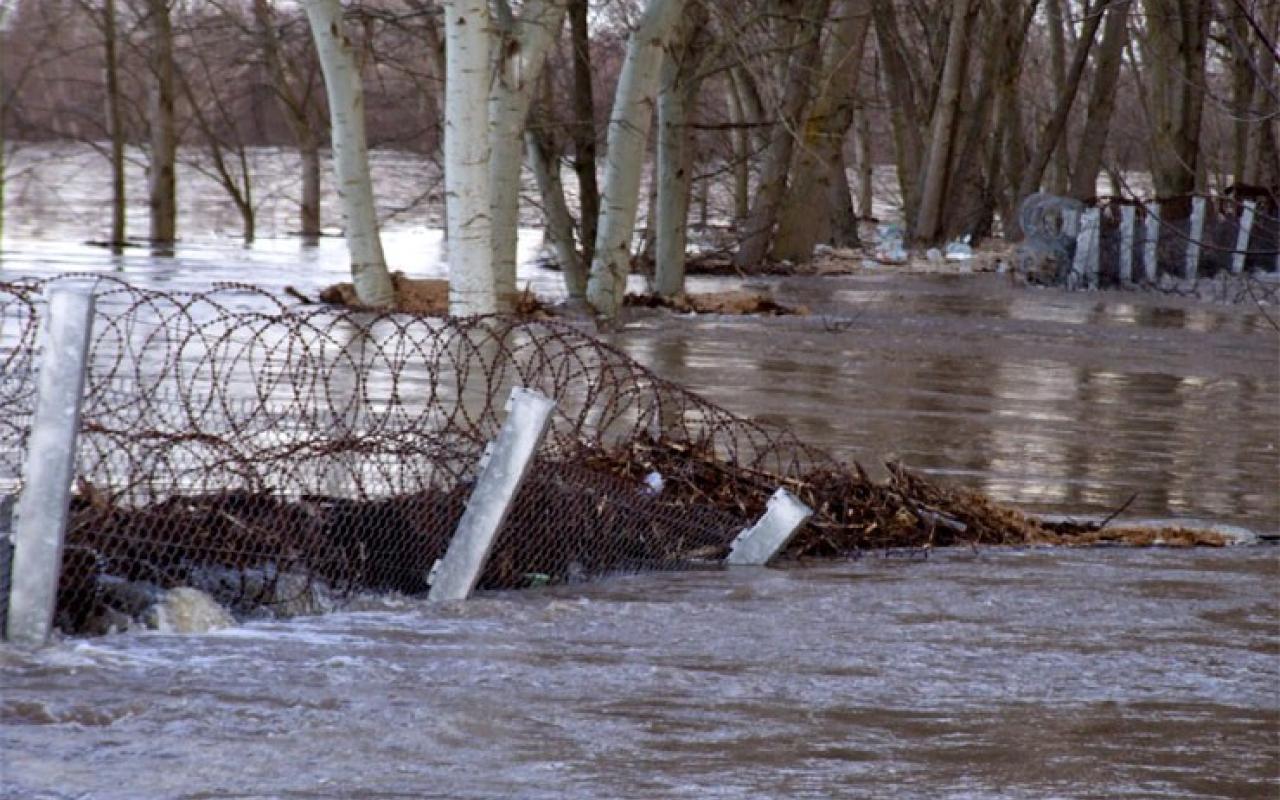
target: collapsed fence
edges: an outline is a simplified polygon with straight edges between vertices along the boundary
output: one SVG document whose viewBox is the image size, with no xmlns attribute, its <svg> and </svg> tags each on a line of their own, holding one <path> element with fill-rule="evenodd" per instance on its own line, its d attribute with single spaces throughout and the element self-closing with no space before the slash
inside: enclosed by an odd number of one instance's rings
<svg viewBox="0 0 1280 800">
<path fill-rule="evenodd" d="M 1072 198 L 1039 193 L 1028 196 L 1019 209 L 1019 225 L 1026 239 L 1019 249 L 1019 268 L 1034 280 L 1077 288 L 1111 288 L 1136 285 L 1167 287 L 1209 279 L 1224 279 L 1264 273 L 1280 273 L 1280 212 L 1271 194 L 1244 200 L 1236 197 L 1191 195 L 1148 201 L 1103 197 L 1087 204 Z"/>
<path fill-rule="evenodd" d="M 776 538 L 790 556 L 844 556 L 875 547 L 1059 541 L 1098 526 L 1049 527 L 968 491 L 942 489 L 896 466 L 888 483 L 877 483 L 783 430 L 740 418 L 657 376 L 616 350 L 566 323 L 498 317 L 450 319 L 345 310 L 293 308 L 250 286 L 223 286 L 204 293 L 156 292 L 99 276 L 89 288 L 96 304 L 82 368 L 70 369 L 46 323 L 48 296 L 82 278 L 0 284 L 0 497 L 19 495 L 34 505 L 33 459 L 49 459 L 34 421 L 56 371 L 80 376 L 84 387 L 54 397 L 49 408 L 83 397 L 61 490 L 66 534 L 49 611 L 64 632 L 100 632 L 140 618 L 161 592 L 181 586 L 203 590 L 237 615 L 315 613 L 363 592 L 432 593 L 479 501 L 490 472 L 510 491 L 471 583 L 493 589 L 567 582 L 620 572 L 686 568 L 723 563 L 753 533 L 768 533 L 773 516 L 795 529 L 809 506 L 814 515 L 794 539 Z M 504 406 L 514 389 L 539 393 L 554 403 L 544 436 L 534 439 L 523 482 L 491 452 L 515 416 Z M 43 537 L 39 514 L 28 512 L 17 519 Z"/>
</svg>

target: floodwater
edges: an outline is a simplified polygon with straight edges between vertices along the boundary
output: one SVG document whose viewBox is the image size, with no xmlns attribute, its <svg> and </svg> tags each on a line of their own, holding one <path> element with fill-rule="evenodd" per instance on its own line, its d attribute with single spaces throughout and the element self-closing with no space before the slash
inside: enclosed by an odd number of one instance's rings
<svg viewBox="0 0 1280 800">
<path fill-rule="evenodd" d="M 1277 796 L 1280 642 L 1275 606 L 1280 567 L 1270 547 L 1228 551 L 994 551 L 949 553 L 923 562 L 870 557 L 858 562 L 797 569 L 669 574 L 502 594 L 448 607 L 387 603 L 315 619 L 254 623 L 208 635 L 133 634 L 59 645 L 32 656 L 0 648 L 0 758 L 4 798 L 668 798 L 1161 798 Z"/>
<path fill-rule="evenodd" d="M 1236 547 L 1218 551 L 1127 550 L 950 552 L 921 561 L 873 555 L 856 562 L 796 568 L 636 576 L 583 585 L 491 595 L 456 607 L 383 599 L 317 619 L 248 622 L 230 631 L 192 636 L 140 633 L 61 643 L 31 655 L 0 646 L 0 798 L 289 798 L 1274 797 L 1280 794 L 1280 560 L 1272 547 Z M 872 269 L 848 278 L 761 280 L 814 315 L 766 321 L 639 314 L 612 340 L 649 366 L 737 412 L 793 426 L 802 438 L 872 466 L 885 457 L 1046 514 L 1105 514 L 1136 493 L 1131 514 L 1236 523 L 1264 533 L 1280 530 L 1280 341 L 1264 310 L 1129 293 L 1068 293 L 1012 287 L 1000 276 L 901 276 Z M 111 272 L 148 286 L 193 289 L 228 280 L 313 292 L 342 276 L 346 255 L 338 238 L 307 248 L 287 236 L 286 172 L 280 159 L 260 153 L 272 206 L 251 249 L 227 239 L 235 219 L 211 188 L 193 180 L 181 226 L 187 237 L 171 258 L 132 248 L 119 257 L 80 241 L 101 235 L 102 167 L 81 151 L 27 151 L 21 192 L 11 192 L 0 279 L 76 271 Z M 381 155 L 389 261 L 411 275 L 441 275 L 439 236 L 404 209 L 422 191 L 411 159 Z M 559 293 L 557 275 L 529 266 L 521 274 L 540 295 Z M 539 235 L 526 231 L 521 253 L 535 253 Z M 725 281 L 702 279 L 693 289 L 721 288 Z"/>
</svg>

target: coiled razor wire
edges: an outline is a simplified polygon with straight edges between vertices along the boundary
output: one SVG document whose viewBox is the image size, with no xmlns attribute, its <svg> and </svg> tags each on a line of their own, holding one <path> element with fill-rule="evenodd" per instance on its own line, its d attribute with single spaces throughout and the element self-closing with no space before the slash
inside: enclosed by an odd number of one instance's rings
<svg viewBox="0 0 1280 800">
<path fill-rule="evenodd" d="M 875 483 L 857 464 L 844 465 L 783 429 L 739 417 L 650 372 L 624 354 L 567 323 L 504 317 L 449 319 L 329 308 L 291 307 L 252 286 L 226 285 L 201 293 L 147 291 L 114 278 L 92 277 L 97 301 L 55 623 L 67 633 L 101 633 L 142 620 L 164 592 L 177 586 L 200 589 L 240 616 L 320 613 L 364 592 L 424 594 L 472 493 L 485 447 L 498 433 L 512 387 L 531 388 L 557 401 L 551 427 L 496 539 L 478 588 L 515 588 L 583 580 L 612 573 L 692 568 L 721 563 L 738 533 L 759 517 L 777 488 L 788 488 L 815 512 L 785 551 L 789 557 L 852 557 L 867 549 L 1065 542 L 1079 526 L 1044 524 L 968 490 L 942 488 L 891 463 L 889 480 Z M 0 510 L 19 490 L 36 395 L 36 360 L 44 292 L 65 278 L 0 283 Z"/>
<path fill-rule="evenodd" d="M 343 310 L 292 308 L 255 288 L 228 284 L 205 293 L 157 292 L 103 277 L 94 278 L 97 302 L 77 456 L 76 481 L 59 591 L 57 624 L 68 632 L 100 630 L 120 616 L 134 617 L 163 590 L 180 585 L 203 589 L 240 614 L 309 612 L 358 592 L 423 592 L 466 506 L 484 447 L 497 434 L 512 387 L 537 389 L 558 403 L 550 433 L 498 539 L 481 588 L 505 588 L 573 580 L 612 572 L 677 568 L 724 556 L 732 540 L 761 510 L 776 482 L 835 464 L 785 431 L 744 420 L 653 374 L 620 352 L 565 323 L 498 317 L 445 319 Z M 18 493 L 35 393 L 35 359 L 45 289 L 68 278 L 0 283 L 0 494 Z M 679 467 L 664 463 L 667 474 L 622 475 L 634 464 L 633 447 L 661 442 L 663 452 L 697 453 L 701 461 L 769 479 L 731 499 L 702 500 L 660 485 L 680 482 Z"/>
</svg>

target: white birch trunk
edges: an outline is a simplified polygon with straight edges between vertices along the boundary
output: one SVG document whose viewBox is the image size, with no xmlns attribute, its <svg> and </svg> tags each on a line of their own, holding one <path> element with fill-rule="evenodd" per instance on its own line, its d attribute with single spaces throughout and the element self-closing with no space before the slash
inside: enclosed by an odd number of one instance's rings
<svg viewBox="0 0 1280 800">
<path fill-rule="evenodd" d="M 446 108 L 444 138 L 445 166 L 445 190 L 447 198 L 448 267 L 450 288 L 450 313 L 458 316 L 495 313 L 501 310 L 494 267 L 490 191 L 490 164 L 491 150 L 488 127 L 489 114 L 485 100 L 489 95 L 492 24 L 487 0 L 447 0 L 444 4 L 446 47 Z"/>
<path fill-rule="evenodd" d="M 356 57 L 351 43 L 343 31 L 342 8 L 339 0 L 303 0 L 322 68 L 330 111 L 333 155 L 338 193 L 343 207 L 354 289 L 361 304 L 378 307 L 394 304 L 394 289 L 386 264 L 379 235 L 368 160 L 364 113 L 363 87 Z"/>
<path fill-rule="evenodd" d="M 523 142 L 522 136 L 532 101 L 547 55 L 561 28 L 569 0 L 529 0 L 524 6 L 519 20 L 510 22 L 507 28 L 494 82 L 488 93 L 490 157 L 490 195 L 493 256 L 492 270 L 498 309 L 510 311 L 516 292 L 517 245 Z"/>
<path fill-rule="evenodd" d="M 650 0 L 639 25 L 630 38 L 616 93 L 608 131 L 605 176 L 595 253 L 588 285 L 588 299 L 598 315 L 608 319 L 616 318 L 623 299 L 630 265 L 631 247 L 639 201 L 639 190 L 647 140 L 665 47 L 685 5 L 684 0 Z"/>
</svg>

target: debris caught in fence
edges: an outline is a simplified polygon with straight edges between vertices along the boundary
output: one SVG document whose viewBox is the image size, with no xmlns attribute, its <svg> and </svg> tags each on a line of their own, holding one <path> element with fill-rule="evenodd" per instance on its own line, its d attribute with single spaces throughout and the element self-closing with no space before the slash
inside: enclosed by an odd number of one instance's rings
<svg viewBox="0 0 1280 800">
<path fill-rule="evenodd" d="M 479 587 L 513 588 L 575 581 L 612 573 L 698 567 L 721 562 L 738 533 L 758 519 L 779 486 L 815 511 L 784 553 L 789 558 L 849 558 L 869 549 L 997 544 L 1062 544 L 1110 541 L 1223 544 L 1203 535 L 1044 524 L 972 491 L 940 487 L 897 465 L 882 484 L 781 429 L 740 418 L 655 375 L 619 351 L 564 322 L 502 317 L 458 319 L 292 306 L 251 287 L 233 285 L 198 294 L 142 290 L 111 278 L 97 278 L 95 323 L 77 453 L 76 480 L 57 602 L 57 623 L 66 632 L 101 632 L 142 619 L 168 589 L 196 588 L 239 615 L 318 613 L 363 592 L 424 593 L 470 496 L 482 453 L 501 425 L 505 400 L 514 386 L 537 390 L 557 403 L 548 434 L 500 532 Z M 46 280 L 0 284 L 0 495 L 18 493 L 34 398 L 36 344 Z"/>
</svg>

